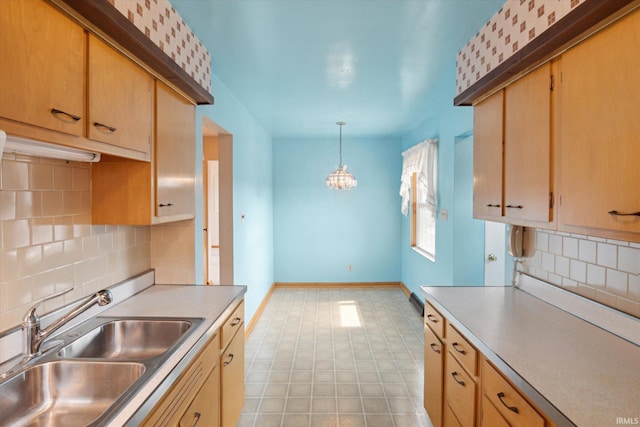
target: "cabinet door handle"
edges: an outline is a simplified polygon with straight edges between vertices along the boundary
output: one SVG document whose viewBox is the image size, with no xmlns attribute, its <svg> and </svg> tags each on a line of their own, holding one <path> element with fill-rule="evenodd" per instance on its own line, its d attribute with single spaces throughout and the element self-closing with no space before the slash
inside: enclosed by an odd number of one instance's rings
<svg viewBox="0 0 640 427">
<path fill-rule="evenodd" d="M 172 203 L 162 204 L 162 203 L 157 206 L 162 207 L 169 207 L 174 205 Z"/>
<path fill-rule="evenodd" d="M 431 314 L 428 314 L 427 317 L 428 320 L 434 323 L 438 323 L 439 321 L 436 317 Z"/>
<path fill-rule="evenodd" d="M 521 205 L 506 205 L 506 208 L 521 209 L 523 209 L 523 206 Z"/>
<path fill-rule="evenodd" d="M 436 343 L 431 343 L 430 346 L 431 349 L 436 353 L 440 354 L 441 352 Z"/>
<path fill-rule="evenodd" d="M 611 210 L 613 211 L 609 211 L 608 214 L 616 216 L 636 216 L 640 217 L 640 211 L 631 213 L 623 213 L 619 212 L 616 210 Z"/>
<path fill-rule="evenodd" d="M 108 131 L 110 133 L 114 133 L 117 129 L 113 127 L 97 122 L 94 122 L 93 125 L 94 127 L 104 129 Z"/>
<path fill-rule="evenodd" d="M 69 118 L 74 122 L 78 122 L 82 118 L 80 116 L 74 115 L 58 109 L 53 108 L 50 110 L 52 114 L 56 116 L 61 115 L 63 115 Z"/>
<path fill-rule="evenodd" d="M 465 386 L 465 382 L 461 380 L 458 380 L 457 377 L 458 374 L 457 371 L 453 371 L 451 374 L 451 375 L 456 382 L 457 383 L 462 386 L 464 387 Z"/>
<path fill-rule="evenodd" d="M 200 419 L 201 415 L 199 412 L 195 412 L 194 415 L 194 422 L 193 427 L 196 427 Z"/>
<path fill-rule="evenodd" d="M 236 317 L 230 325 L 230 326 L 234 327 L 241 323 L 241 319 L 240 317 Z"/>
<path fill-rule="evenodd" d="M 229 354 L 228 359 L 228 360 L 223 363 L 223 366 L 227 366 L 232 362 L 234 358 L 234 354 Z"/>
<path fill-rule="evenodd" d="M 500 207 L 500 204 L 486 204 L 486 207 Z"/>
<path fill-rule="evenodd" d="M 512 411 L 517 414 L 519 411 L 517 407 L 507 405 L 503 399 L 505 396 L 506 395 L 502 392 L 500 392 L 496 394 L 502 404 L 508 409 Z"/>
<path fill-rule="evenodd" d="M 462 348 L 458 342 L 454 342 L 453 344 L 452 342 L 452 347 L 459 353 L 464 355 L 465 353 L 466 355 L 466 351 Z"/>
</svg>

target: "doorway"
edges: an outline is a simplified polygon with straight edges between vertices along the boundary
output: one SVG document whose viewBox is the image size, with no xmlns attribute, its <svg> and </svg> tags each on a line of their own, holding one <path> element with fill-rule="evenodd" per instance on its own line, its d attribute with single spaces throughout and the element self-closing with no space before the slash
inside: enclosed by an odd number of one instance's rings
<svg viewBox="0 0 640 427">
<path fill-rule="evenodd" d="M 203 117 L 202 127 L 203 143 L 203 232 L 205 284 L 209 285 L 234 284 L 233 261 L 233 175 L 232 158 L 233 136 L 207 117 Z"/>
</svg>

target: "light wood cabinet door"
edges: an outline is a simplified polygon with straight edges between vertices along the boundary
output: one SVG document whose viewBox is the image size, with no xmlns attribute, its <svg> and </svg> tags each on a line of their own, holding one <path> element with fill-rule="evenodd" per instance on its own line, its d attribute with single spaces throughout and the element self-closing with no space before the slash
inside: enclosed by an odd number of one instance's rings
<svg viewBox="0 0 640 427">
<path fill-rule="evenodd" d="M 424 406 L 434 427 L 442 427 L 443 395 L 444 350 L 444 345 L 429 327 L 425 325 L 424 330 L 425 347 L 424 352 Z"/>
<path fill-rule="evenodd" d="M 83 28 L 61 13 L 45 1 L 10 0 L 0 2 L 0 82 L 0 117 L 77 136 L 83 135 L 85 120 L 85 97 L 84 87 L 86 38 Z"/>
<path fill-rule="evenodd" d="M 636 233 L 640 232 L 640 168 L 638 164 L 640 157 L 640 122 L 638 115 L 640 108 L 640 90 L 637 85 L 640 72 L 640 12 L 636 11 L 566 52 L 561 57 L 560 111 L 562 118 L 559 141 L 559 163 L 560 227 L 568 230 L 572 227 L 587 227 L 590 234 L 603 235 L 603 230 Z M 638 241 L 640 237 L 628 238 Z"/>
<path fill-rule="evenodd" d="M 511 427 L 509 423 L 505 420 L 487 398 L 486 396 L 483 396 L 481 406 L 482 404 L 482 411 L 480 427 Z"/>
<path fill-rule="evenodd" d="M 504 90 L 501 90 L 474 106 L 474 128 L 473 151 L 474 189 L 473 214 L 475 218 L 494 220 L 501 218 L 503 203 L 503 140 L 504 118 Z"/>
<path fill-rule="evenodd" d="M 244 368 L 245 364 L 244 355 L 244 329 L 242 326 L 237 332 L 227 348 L 222 354 L 220 359 L 220 363 L 222 367 L 221 380 L 221 427 L 235 427 L 239 419 L 244 403 Z"/>
<path fill-rule="evenodd" d="M 505 144 L 504 167 L 504 215 L 508 222 L 518 224 L 523 220 L 544 223 L 551 221 L 550 196 L 552 186 L 551 175 L 551 66 L 548 62 L 505 88 Z"/>
<path fill-rule="evenodd" d="M 192 219 L 195 214 L 195 106 L 162 83 L 156 81 L 156 138 L 155 157 L 156 179 L 156 198 L 155 215 L 159 217 L 182 215 Z"/>
<path fill-rule="evenodd" d="M 180 420 L 179 427 L 194 427 L 198 426 L 215 427 L 219 427 L 220 423 L 220 366 L 216 365 L 198 393 Z"/>
<path fill-rule="evenodd" d="M 461 366 L 451 353 L 447 352 L 445 360 L 445 371 L 444 378 L 445 400 L 448 405 L 462 427 L 473 427 L 475 424 L 475 416 L 476 408 L 475 404 L 476 394 L 476 385 L 474 380 Z"/>
<path fill-rule="evenodd" d="M 90 139 L 134 151 L 140 154 L 144 160 L 150 160 L 152 137 L 153 103 L 153 90 L 154 78 L 140 67 L 95 36 L 89 35 L 88 85 L 88 129 L 87 134 Z"/>
</svg>

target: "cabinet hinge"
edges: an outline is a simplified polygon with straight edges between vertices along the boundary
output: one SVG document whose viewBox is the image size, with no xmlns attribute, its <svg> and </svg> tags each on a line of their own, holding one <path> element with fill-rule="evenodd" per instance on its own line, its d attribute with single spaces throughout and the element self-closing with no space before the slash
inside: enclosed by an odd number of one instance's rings
<svg viewBox="0 0 640 427">
<path fill-rule="evenodd" d="M 555 86 L 555 82 L 554 75 L 550 75 L 550 90 L 553 91 Z"/>
<path fill-rule="evenodd" d="M 550 192 L 549 199 L 549 207 L 551 210 L 554 206 L 554 196 L 553 192 Z"/>
</svg>

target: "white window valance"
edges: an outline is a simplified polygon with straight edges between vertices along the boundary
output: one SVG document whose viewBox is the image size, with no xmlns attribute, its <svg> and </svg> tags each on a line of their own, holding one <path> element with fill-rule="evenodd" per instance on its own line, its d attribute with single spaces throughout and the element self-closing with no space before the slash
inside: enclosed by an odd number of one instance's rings
<svg viewBox="0 0 640 427">
<path fill-rule="evenodd" d="M 408 149 L 402 153 L 403 159 L 403 166 L 401 178 L 400 194 L 402 198 L 401 211 L 405 217 L 408 213 L 412 175 L 416 172 L 418 184 L 426 190 L 419 193 L 424 200 L 419 200 L 418 203 L 425 203 L 429 206 L 433 216 L 435 217 L 437 210 L 437 149 L 438 139 L 426 139 L 426 140 Z"/>
</svg>

